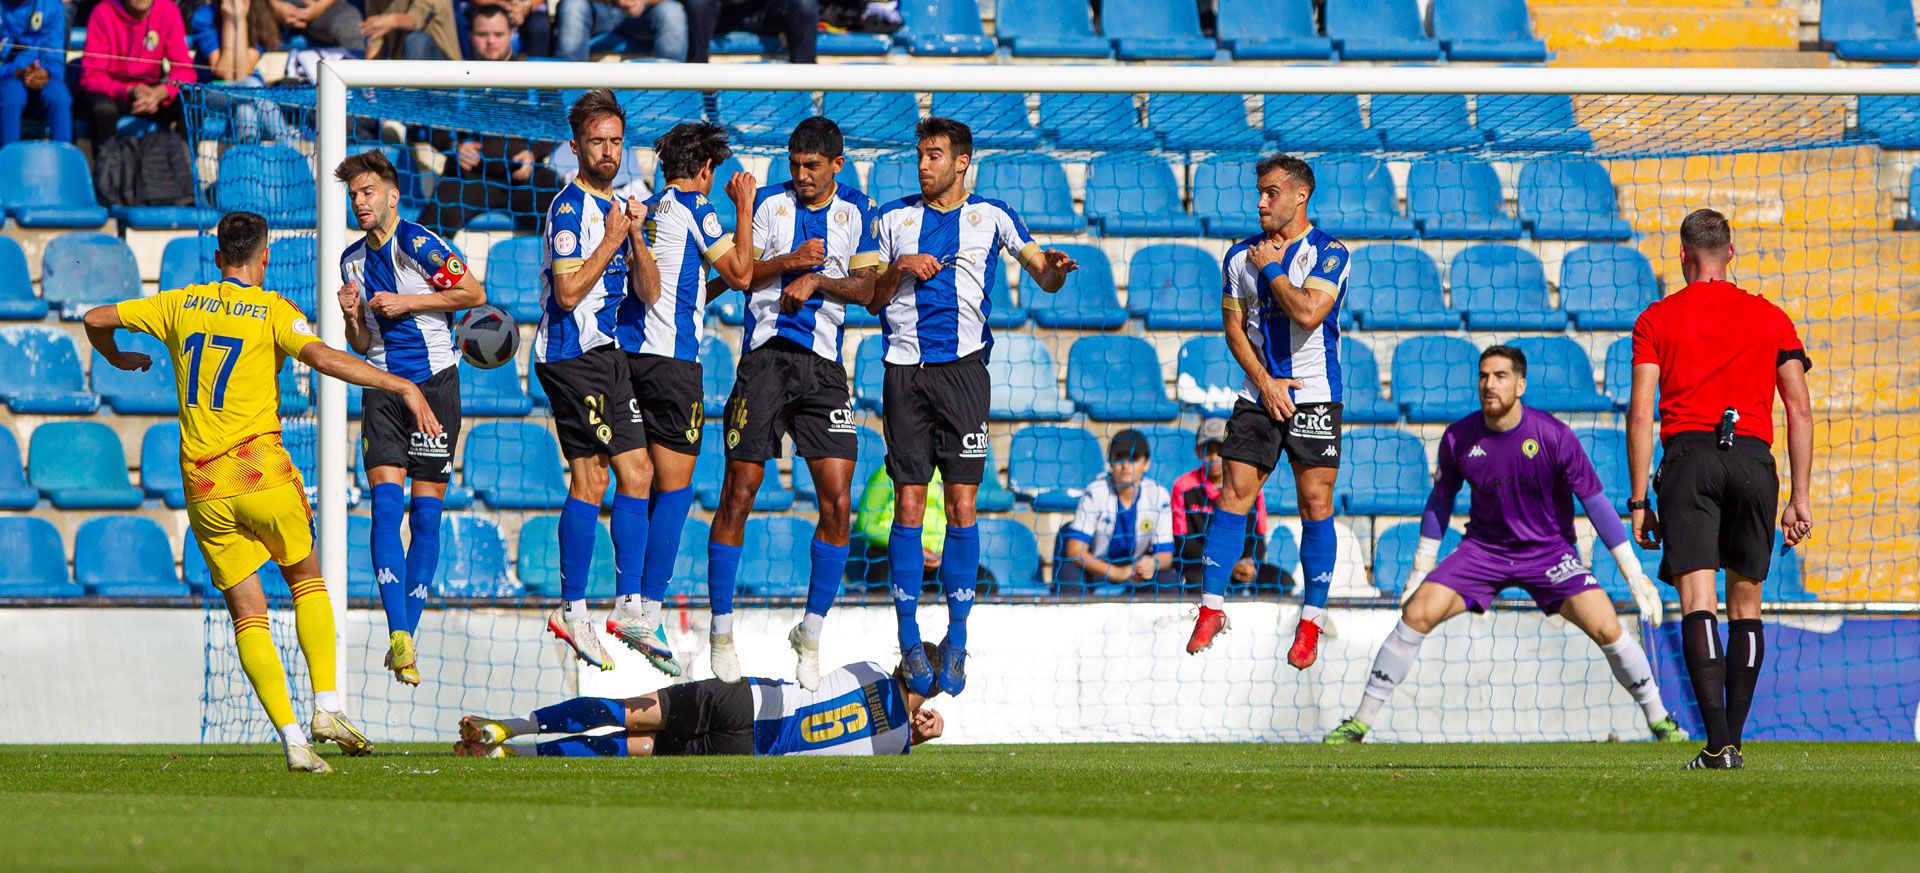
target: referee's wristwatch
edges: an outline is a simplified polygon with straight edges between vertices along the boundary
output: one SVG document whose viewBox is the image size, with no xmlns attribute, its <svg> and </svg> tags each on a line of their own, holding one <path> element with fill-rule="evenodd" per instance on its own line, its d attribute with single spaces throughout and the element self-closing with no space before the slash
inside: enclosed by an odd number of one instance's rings
<svg viewBox="0 0 1920 873">
<path fill-rule="evenodd" d="M 1634 500 L 1630 499 L 1627 503 L 1628 511 L 1636 511 L 1649 509 L 1651 505 L 1649 499 L 1642 499 Z"/>
</svg>

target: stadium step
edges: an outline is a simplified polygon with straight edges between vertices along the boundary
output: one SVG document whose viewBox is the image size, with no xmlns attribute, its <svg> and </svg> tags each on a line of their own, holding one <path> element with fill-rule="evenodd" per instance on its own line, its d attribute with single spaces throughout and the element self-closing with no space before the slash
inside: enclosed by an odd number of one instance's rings
<svg viewBox="0 0 1920 873">
<path fill-rule="evenodd" d="M 1554 51 L 1589 49 L 1680 51 L 1798 50 L 1801 18 L 1797 9 L 1777 6 L 1757 7 L 1689 3 L 1683 6 L 1653 4 L 1625 6 L 1535 4 L 1533 11 L 1534 32 Z"/>
<path fill-rule="evenodd" d="M 1555 48 L 1548 65 L 1559 67 L 1664 67 L 1709 68 L 1748 67 L 1767 68 L 1824 68 L 1836 65 L 1831 55 L 1824 52 L 1791 50 L 1706 51 L 1626 50 L 1610 48 Z"/>
</svg>

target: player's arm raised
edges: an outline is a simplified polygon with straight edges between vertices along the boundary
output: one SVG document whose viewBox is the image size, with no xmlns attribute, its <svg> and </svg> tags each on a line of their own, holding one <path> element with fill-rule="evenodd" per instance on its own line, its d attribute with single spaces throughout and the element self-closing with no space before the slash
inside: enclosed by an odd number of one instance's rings
<svg viewBox="0 0 1920 873">
<path fill-rule="evenodd" d="M 356 282 L 350 281 L 342 285 L 337 295 L 345 325 L 345 334 L 350 347 L 363 356 L 369 352 L 371 341 L 371 334 L 364 321 L 362 313 L 365 303 L 361 290 Z"/>
<path fill-rule="evenodd" d="M 758 185 L 754 175 L 744 172 L 737 172 L 726 183 L 726 192 L 737 206 L 736 227 L 731 248 L 713 262 L 713 266 L 730 289 L 745 291 L 753 285 L 755 270 L 755 262 L 753 248 L 753 205 Z"/>
<path fill-rule="evenodd" d="M 1251 267 L 1258 274 L 1260 290 L 1271 295 L 1290 321 L 1303 330 L 1316 330 L 1330 314 L 1337 300 L 1337 287 L 1330 284 L 1323 285 L 1312 280 L 1300 286 L 1294 285 L 1280 262 L 1284 254 L 1283 248 L 1267 239 L 1251 247 L 1248 257 Z"/>
<path fill-rule="evenodd" d="M 1051 249 L 1042 249 L 1030 243 L 1022 254 L 1021 262 L 1023 267 L 1043 290 L 1050 293 L 1059 291 L 1064 285 L 1067 275 L 1078 269 L 1077 261 L 1062 251 Z"/>
<path fill-rule="evenodd" d="M 662 290 L 657 261 L 645 237 L 645 220 L 649 210 L 639 199 L 631 198 L 626 201 L 626 210 L 632 223 L 629 232 L 631 250 L 628 261 L 629 291 L 643 303 L 650 306 L 658 301 Z"/>
<path fill-rule="evenodd" d="M 817 291 L 848 305 L 867 306 L 874 295 L 875 281 L 881 272 L 877 266 L 862 267 L 845 277 L 832 278 L 820 273 L 805 273 L 789 283 L 782 292 L 780 304 L 782 311 L 788 313 L 798 312 Z"/>
<path fill-rule="evenodd" d="M 581 303 L 594 286 L 600 282 L 613 257 L 628 244 L 631 219 L 625 209 L 610 209 L 604 218 L 604 233 L 595 249 L 577 269 L 563 273 L 556 270 L 552 280 L 552 288 L 555 301 L 563 310 L 570 311 Z"/>
<path fill-rule="evenodd" d="M 331 377 L 367 388 L 376 388 L 400 395 L 416 419 L 418 431 L 432 437 L 439 437 L 444 432 L 426 398 L 418 385 L 407 379 L 381 370 L 350 354 L 316 341 L 308 343 L 299 350 L 298 358 L 313 369 Z"/>
</svg>

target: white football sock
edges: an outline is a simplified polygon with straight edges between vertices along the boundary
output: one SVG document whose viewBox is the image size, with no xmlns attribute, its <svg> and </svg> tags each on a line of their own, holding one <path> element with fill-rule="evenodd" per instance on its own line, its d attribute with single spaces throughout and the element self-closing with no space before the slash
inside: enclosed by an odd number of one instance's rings
<svg viewBox="0 0 1920 873">
<path fill-rule="evenodd" d="M 1324 628 L 1325 624 L 1323 617 L 1325 610 L 1320 607 L 1306 605 L 1302 607 L 1301 615 L 1301 619 L 1305 621 L 1311 621 Z"/>
<path fill-rule="evenodd" d="M 310 745 L 309 738 L 301 725 L 296 721 L 278 729 L 284 746 L 299 746 Z"/>
<path fill-rule="evenodd" d="M 565 606 L 565 616 L 568 621 L 579 621 L 588 619 L 587 602 L 583 599 L 566 601 Z"/>
<path fill-rule="evenodd" d="M 542 733 L 536 720 L 532 717 L 522 718 L 509 717 L 501 720 L 502 724 L 506 726 L 510 736 L 516 736 Z"/>
<path fill-rule="evenodd" d="M 658 626 L 661 620 L 662 602 L 657 600 L 652 600 L 642 597 L 638 601 L 641 616 L 644 622 L 651 626 Z"/>
<path fill-rule="evenodd" d="M 1224 610 L 1224 597 L 1221 595 L 1203 593 L 1201 603 L 1204 607 L 1217 610 Z"/>
<path fill-rule="evenodd" d="M 1660 696 L 1660 690 L 1644 651 L 1636 640 L 1623 633 L 1614 643 L 1600 646 L 1608 661 L 1616 680 L 1630 693 L 1642 708 L 1648 724 L 1655 724 L 1667 718 L 1669 713 Z"/>
<path fill-rule="evenodd" d="M 344 701 L 342 693 L 337 691 L 315 692 L 315 704 L 317 709 L 336 714 L 343 713 L 344 709 Z"/>
<path fill-rule="evenodd" d="M 802 628 L 802 633 L 816 642 L 820 640 L 822 635 L 825 616 L 808 612 L 803 615 Z"/>
<path fill-rule="evenodd" d="M 630 594 L 626 595 L 618 595 L 615 599 L 615 612 L 624 617 L 638 618 L 642 616 L 641 599 L 638 594 Z"/>
<path fill-rule="evenodd" d="M 1393 691 L 1410 671 L 1426 635 L 1414 630 L 1403 621 L 1398 622 L 1381 646 L 1373 663 L 1355 718 L 1370 725 Z"/>
<path fill-rule="evenodd" d="M 712 616 L 710 630 L 711 634 L 732 634 L 734 617 L 732 613 L 726 614 L 716 614 Z"/>
</svg>

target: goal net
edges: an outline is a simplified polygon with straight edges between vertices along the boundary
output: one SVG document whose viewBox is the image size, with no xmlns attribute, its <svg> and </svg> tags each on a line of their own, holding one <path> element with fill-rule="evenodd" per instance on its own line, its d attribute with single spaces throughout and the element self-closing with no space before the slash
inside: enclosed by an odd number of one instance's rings
<svg viewBox="0 0 1920 873">
<path fill-rule="evenodd" d="M 565 110 L 582 87 L 612 86 L 628 114 L 619 194 L 642 197 L 663 185 L 651 144 L 676 123 L 707 119 L 729 130 L 734 154 L 709 195 L 728 231 L 736 219 L 720 184 L 739 169 L 770 185 L 788 178 L 785 141 L 797 121 L 821 113 L 839 123 L 849 148 L 841 181 L 883 202 L 918 192 L 913 123 L 934 114 L 969 123 L 976 148 L 967 188 L 1011 205 L 1043 246 L 1067 250 L 1081 265 L 1058 294 L 1044 294 L 1008 259 L 991 294 L 993 410 L 981 519 L 983 564 L 967 695 L 943 706 L 956 741 L 1315 741 L 1356 706 L 1375 650 L 1394 624 L 1441 430 L 1476 409 L 1477 352 L 1494 342 L 1520 345 L 1531 359 L 1526 400 L 1576 428 L 1619 512 L 1628 496 L 1624 417 L 1631 322 L 1648 303 L 1680 287 L 1677 226 L 1691 208 L 1719 208 L 1735 225 L 1735 282 L 1780 304 L 1796 321 L 1815 363 L 1814 541 L 1779 558 L 1767 586 L 1769 646 L 1750 738 L 1913 738 L 1920 695 L 1919 542 L 1920 379 L 1912 368 L 1920 235 L 1907 231 L 1909 177 L 1920 128 L 1913 98 L 1849 94 L 1846 82 L 1883 92 L 1886 81 L 1832 70 L 1775 95 L 1697 96 L 1618 92 L 1756 90 L 1727 76 L 1690 85 L 1617 71 L 1514 69 L 1310 70 L 1311 93 L 1277 70 L 1167 68 L 747 67 L 352 62 L 325 66 L 319 91 L 203 89 L 193 96 L 199 167 L 222 209 L 253 196 L 275 224 L 274 281 L 340 343 L 337 255 L 354 237 L 331 166 L 347 154 L 383 149 L 402 173 L 402 215 L 446 236 L 529 339 L 540 312 L 541 229 L 548 203 L 574 172 Z M 1300 597 L 1298 493 L 1284 466 L 1267 484 L 1258 568 L 1228 598 L 1233 630 L 1201 657 L 1184 655 L 1200 551 L 1179 538 L 1170 568 L 1148 583 L 1075 582 L 1059 549 L 1081 493 L 1104 470 L 1106 441 L 1125 428 L 1145 434 L 1160 484 L 1200 467 L 1195 428 L 1228 412 L 1241 379 L 1220 327 L 1221 255 L 1257 230 L 1252 164 L 1274 151 L 1304 156 L 1315 173 L 1312 220 L 1350 246 L 1353 266 L 1336 325 L 1345 399 L 1331 633 L 1316 667 L 1299 673 L 1284 664 Z M 524 347 L 510 368 L 461 371 L 464 419 L 436 583 L 419 634 L 423 685 L 398 686 L 380 666 L 387 631 L 373 587 L 355 391 L 297 380 L 312 417 L 298 424 L 329 584 L 351 596 L 341 624 L 347 692 L 370 734 L 390 740 L 448 739 L 462 712 L 517 712 L 571 694 L 638 694 L 669 681 L 620 646 L 614 672 L 583 672 L 542 627 L 558 593 L 555 523 L 567 487 L 549 412 Z M 1512 589 L 1491 613 L 1456 618 L 1432 635 L 1374 731 L 1387 741 L 1593 740 L 1646 737 L 1644 718 L 1592 642 Z M 738 639 L 750 675 L 791 676 L 784 636 L 805 593 L 815 490 L 790 451 L 770 469 L 746 533 Z M 670 638 L 695 679 L 707 673 L 706 538 L 724 463 L 712 416 L 670 593 Z M 861 536 L 824 638 L 828 664 L 896 658 L 883 552 Z M 1582 517 L 1579 548 L 1656 664 L 1667 705 L 1698 736 L 1675 623 L 1644 627 L 1606 551 Z M 860 438 L 855 507 L 884 458 L 878 322 L 855 312 L 843 340 Z M 265 739 L 268 735 L 217 614 L 208 618 L 207 740 Z M 706 308 L 701 349 L 706 410 L 722 408 L 742 350 L 743 296 L 729 292 Z M 603 521 L 590 592 L 598 611 L 612 594 L 612 556 Z M 945 620 L 934 580 L 920 606 L 930 640 Z M 1457 93 L 1411 93 L 1444 74 Z M 276 611 L 278 639 L 291 647 L 290 617 Z M 1463 495 L 1448 549 L 1466 520 Z"/>
</svg>

